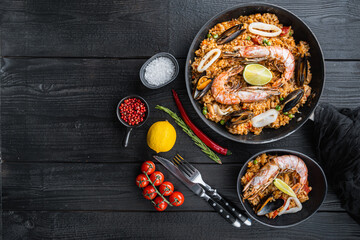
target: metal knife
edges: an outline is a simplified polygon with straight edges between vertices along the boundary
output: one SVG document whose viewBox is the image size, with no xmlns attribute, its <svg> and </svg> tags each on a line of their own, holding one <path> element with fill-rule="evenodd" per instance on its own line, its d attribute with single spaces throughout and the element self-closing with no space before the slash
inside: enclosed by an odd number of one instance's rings
<svg viewBox="0 0 360 240">
<path fill-rule="evenodd" d="M 194 193 L 202 198 L 212 207 L 227 221 L 235 227 L 239 228 L 240 227 L 241 227 L 240 221 L 236 218 L 221 205 L 209 196 L 205 191 L 199 184 L 189 181 L 177 167 L 170 161 L 162 157 L 158 156 L 152 156 L 176 177 L 186 186 Z"/>
</svg>

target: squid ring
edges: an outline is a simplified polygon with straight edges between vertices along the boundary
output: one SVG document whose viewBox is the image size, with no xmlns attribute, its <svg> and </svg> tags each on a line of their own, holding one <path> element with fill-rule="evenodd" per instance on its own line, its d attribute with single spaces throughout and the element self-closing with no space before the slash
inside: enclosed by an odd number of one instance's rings
<svg viewBox="0 0 360 240">
<path fill-rule="evenodd" d="M 271 37 L 275 37 L 281 34 L 282 30 L 276 26 L 271 24 L 268 24 L 260 22 L 254 22 L 249 25 L 249 31 L 254 34 L 257 34 L 262 36 Z M 267 31 L 271 31 L 271 30 L 275 32 L 265 32 Z M 265 31 L 260 31 L 262 30 L 267 30 Z"/>
<path fill-rule="evenodd" d="M 221 50 L 219 49 L 214 49 L 210 51 L 209 51 L 202 59 L 198 66 L 197 71 L 201 73 L 202 72 L 203 72 L 208 68 L 219 58 L 221 54 Z M 204 66 L 205 62 L 212 56 L 214 57 Z"/>
</svg>

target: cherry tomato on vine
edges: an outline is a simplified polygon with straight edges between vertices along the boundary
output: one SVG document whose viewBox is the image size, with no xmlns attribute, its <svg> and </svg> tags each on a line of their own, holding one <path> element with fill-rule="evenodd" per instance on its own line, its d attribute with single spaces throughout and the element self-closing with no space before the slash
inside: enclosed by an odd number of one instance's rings
<svg viewBox="0 0 360 240">
<path fill-rule="evenodd" d="M 155 188 L 151 185 L 148 186 L 143 189 L 143 195 L 146 199 L 151 200 L 155 198 L 157 194 Z"/>
<path fill-rule="evenodd" d="M 174 190 L 174 187 L 172 183 L 167 181 L 161 184 L 159 188 L 159 192 L 164 196 L 168 196 L 172 194 Z"/>
<path fill-rule="evenodd" d="M 179 206 L 183 204 L 184 202 L 184 197 L 182 193 L 180 192 L 174 192 L 172 193 L 174 194 L 170 195 L 169 200 L 170 203 L 175 206 Z"/>
<path fill-rule="evenodd" d="M 142 164 L 141 168 L 141 172 L 146 173 L 146 174 L 151 175 L 155 170 L 155 166 L 154 162 L 150 161 L 146 161 Z"/>
<path fill-rule="evenodd" d="M 154 206 L 157 211 L 164 211 L 167 207 L 168 205 L 161 196 L 157 196 L 159 197 L 156 197 L 153 203 Z"/>
<path fill-rule="evenodd" d="M 136 183 L 138 187 L 142 188 L 146 187 L 149 183 L 148 179 L 145 174 L 139 174 L 136 179 Z"/>
<path fill-rule="evenodd" d="M 158 186 L 162 184 L 164 180 L 164 175 L 159 171 L 155 171 L 152 175 L 151 173 L 150 180 L 152 181 L 155 186 Z"/>
</svg>

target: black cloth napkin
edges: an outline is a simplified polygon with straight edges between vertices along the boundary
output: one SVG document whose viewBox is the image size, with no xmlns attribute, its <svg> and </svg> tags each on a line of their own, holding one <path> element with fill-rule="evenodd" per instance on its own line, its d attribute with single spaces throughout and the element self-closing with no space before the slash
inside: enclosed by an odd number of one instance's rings
<svg viewBox="0 0 360 240">
<path fill-rule="evenodd" d="M 332 187 L 339 198 L 344 209 L 360 224 L 360 106 L 353 110 L 347 109 L 338 110 L 332 105 L 323 103 L 316 108 L 314 117 L 317 157 L 324 169 L 328 182 Z"/>
</svg>

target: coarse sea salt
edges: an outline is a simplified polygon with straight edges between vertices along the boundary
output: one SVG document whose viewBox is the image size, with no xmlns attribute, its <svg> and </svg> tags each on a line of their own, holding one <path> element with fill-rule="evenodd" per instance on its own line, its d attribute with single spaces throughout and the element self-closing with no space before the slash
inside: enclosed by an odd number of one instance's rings
<svg viewBox="0 0 360 240">
<path fill-rule="evenodd" d="M 158 57 L 152 61 L 146 66 L 145 71 L 145 78 L 148 83 L 152 85 L 158 86 L 167 82 L 168 81 L 170 81 L 175 72 L 175 66 L 171 59 L 170 59 L 166 57 Z"/>
</svg>

